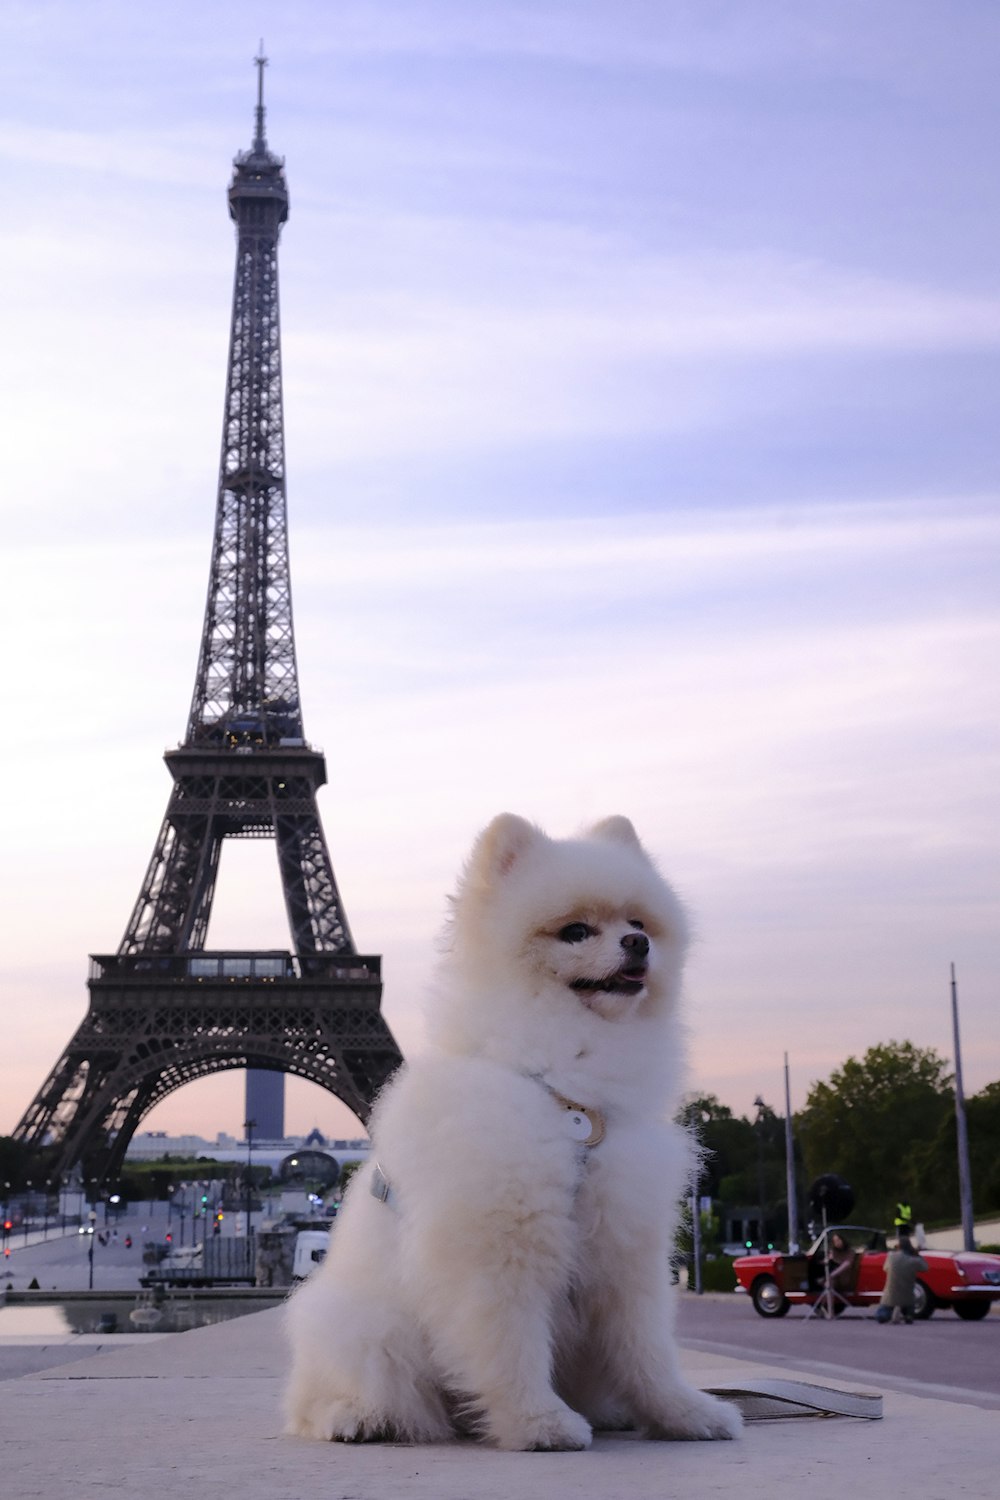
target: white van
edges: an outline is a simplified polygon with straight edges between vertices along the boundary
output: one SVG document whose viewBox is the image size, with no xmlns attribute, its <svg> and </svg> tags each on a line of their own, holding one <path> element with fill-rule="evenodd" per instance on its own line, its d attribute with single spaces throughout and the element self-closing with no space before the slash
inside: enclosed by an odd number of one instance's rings
<svg viewBox="0 0 1000 1500">
<path fill-rule="evenodd" d="M 329 1244 L 329 1231 L 303 1230 L 297 1234 L 295 1244 L 292 1276 L 294 1282 L 302 1280 L 312 1272 L 325 1258 Z"/>
</svg>

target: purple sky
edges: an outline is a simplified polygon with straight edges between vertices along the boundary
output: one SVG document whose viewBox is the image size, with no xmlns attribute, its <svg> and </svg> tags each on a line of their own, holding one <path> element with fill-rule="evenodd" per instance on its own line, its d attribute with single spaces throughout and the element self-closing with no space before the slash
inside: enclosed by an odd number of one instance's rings
<svg viewBox="0 0 1000 1500">
<path fill-rule="evenodd" d="M 3 113 L 7 475 L 3 491 L 8 641 L 18 641 L 3 755 L 4 1060 L 0 1132 L 11 1130 L 85 1012 L 87 953 L 115 950 L 139 887 L 170 789 L 161 751 L 182 736 L 193 680 L 213 521 L 233 256 L 225 199 L 232 155 L 250 144 L 257 31 L 266 29 L 268 140 L 286 159 L 291 198 L 281 269 L 292 574 L 306 733 L 326 751 L 331 779 L 319 802 L 352 929 L 361 948 L 384 955 L 386 1015 L 406 1051 L 420 1047 L 420 1011 L 448 889 L 478 827 L 506 807 L 561 835 L 611 811 L 628 813 L 691 909 L 698 936 L 687 984 L 694 1085 L 747 1113 L 756 1093 L 780 1108 L 787 1049 L 796 1104 L 850 1054 L 902 1037 L 950 1056 L 949 963 L 958 964 L 967 1092 L 1000 1077 L 998 816 L 1000 177 L 996 169 L 1000 12 L 984 4 L 628 3 L 288 3 L 261 22 L 238 5 L 13 4 L 7 5 Z M 226 847 L 210 944 L 288 944 L 272 844 Z M 168 1130 L 238 1130 L 243 1088 L 235 1075 L 182 1089 L 143 1123 Z M 292 1085 L 289 1127 L 355 1128 L 328 1095 Z"/>
</svg>

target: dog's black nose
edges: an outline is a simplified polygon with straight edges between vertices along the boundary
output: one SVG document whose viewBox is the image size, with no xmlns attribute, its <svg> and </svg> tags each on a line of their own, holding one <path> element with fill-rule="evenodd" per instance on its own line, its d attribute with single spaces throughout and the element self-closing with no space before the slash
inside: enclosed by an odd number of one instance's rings
<svg viewBox="0 0 1000 1500">
<path fill-rule="evenodd" d="M 621 938 L 621 946 L 634 956 L 639 957 L 645 957 L 649 950 L 649 940 L 646 934 L 641 932 L 630 932 Z"/>
</svg>

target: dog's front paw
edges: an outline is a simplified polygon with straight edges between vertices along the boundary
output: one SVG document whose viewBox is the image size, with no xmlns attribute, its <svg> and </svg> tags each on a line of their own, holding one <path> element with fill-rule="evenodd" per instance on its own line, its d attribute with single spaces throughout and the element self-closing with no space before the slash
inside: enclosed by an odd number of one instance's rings
<svg viewBox="0 0 1000 1500">
<path fill-rule="evenodd" d="M 562 1402 L 544 1411 L 527 1416 L 492 1419 L 489 1424 L 492 1436 L 500 1448 L 517 1451 L 567 1451 L 584 1449 L 590 1446 L 592 1435 L 590 1424 L 581 1416 Z"/>
<path fill-rule="evenodd" d="M 650 1438 L 668 1440 L 726 1440 L 738 1438 L 742 1430 L 742 1419 L 735 1406 L 690 1388 L 681 1388 L 670 1393 L 656 1414 L 647 1421 L 647 1433 Z"/>
<path fill-rule="evenodd" d="M 287 1430 L 292 1435 L 330 1441 L 358 1443 L 391 1440 L 392 1435 L 387 1426 L 363 1412 L 357 1403 L 348 1399 L 311 1402 L 290 1421 Z"/>
</svg>

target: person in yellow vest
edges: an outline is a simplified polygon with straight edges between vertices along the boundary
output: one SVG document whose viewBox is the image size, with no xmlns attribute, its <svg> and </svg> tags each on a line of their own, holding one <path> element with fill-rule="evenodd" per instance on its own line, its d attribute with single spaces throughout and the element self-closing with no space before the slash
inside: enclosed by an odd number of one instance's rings
<svg viewBox="0 0 1000 1500">
<path fill-rule="evenodd" d="M 912 1209 L 910 1205 L 899 1202 L 896 1207 L 896 1214 L 894 1220 L 894 1227 L 897 1233 L 909 1236 L 912 1228 Z"/>
</svg>

